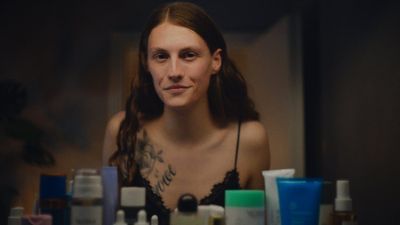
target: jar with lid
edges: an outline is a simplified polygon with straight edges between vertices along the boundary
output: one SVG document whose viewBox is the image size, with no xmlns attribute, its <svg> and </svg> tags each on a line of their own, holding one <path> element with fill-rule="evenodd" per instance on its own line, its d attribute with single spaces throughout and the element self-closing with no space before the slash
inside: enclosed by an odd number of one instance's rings
<svg viewBox="0 0 400 225">
<path fill-rule="evenodd" d="M 102 199 L 103 195 L 101 176 L 98 170 L 94 169 L 78 169 L 75 174 L 74 179 L 72 194 L 71 211 L 71 225 L 102 225 L 103 209 Z"/>
</svg>

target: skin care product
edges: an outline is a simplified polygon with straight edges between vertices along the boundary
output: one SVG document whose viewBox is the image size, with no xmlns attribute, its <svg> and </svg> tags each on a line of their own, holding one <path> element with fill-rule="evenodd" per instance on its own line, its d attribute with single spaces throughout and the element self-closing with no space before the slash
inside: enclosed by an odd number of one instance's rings
<svg viewBox="0 0 400 225">
<path fill-rule="evenodd" d="M 204 220 L 198 213 L 198 205 L 197 200 L 195 196 L 191 194 L 184 194 L 179 198 L 178 203 L 178 210 L 171 213 L 170 221 L 170 225 L 202 225 L 204 224 Z"/>
<path fill-rule="evenodd" d="M 264 191 L 260 190 L 226 190 L 225 193 L 225 219 L 226 225 L 241 225 L 245 224 L 260 225 L 265 225 L 265 196 Z"/>
<path fill-rule="evenodd" d="M 103 209 L 103 205 L 102 201 L 103 193 L 101 177 L 96 169 L 80 169 L 76 171 L 73 186 L 73 190 L 71 206 L 71 225 L 102 225 Z"/>
<path fill-rule="evenodd" d="M 321 179 L 293 178 L 277 178 L 281 217 L 281 224 L 284 225 L 318 225 L 320 200 L 322 181 Z"/>
<path fill-rule="evenodd" d="M 217 218 L 224 217 L 224 209 L 223 207 L 218 205 L 211 204 L 209 205 L 199 205 L 198 208 L 198 215 L 203 218 L 204 223 L 202 224 L 208 225 L 211 218 Z"/>
<path fill-rule="evenodd" d="M 26 215 L 22 216 L 21 225 L 53 225 L 52 218 L 52 216 L 47 214 L 43 214 L 39 215 Z M 55 222 L 54 225 L 56 225 Z"/>
<path fill-rule="evenodd" d="M 293 177 L 295 173 L 295 169 L 289 168 L 290 169 L 268 170 L 262 171 L 265 183 L 266 208 L 266 212 L 267 224 L 270 225 L 281 225 L 280 213 L 278 193 L 278 190 L 276 182 L 276 178 L 279 177 L 284 177 L 289 178 Z"/>
<path fill-rule="evenodd" d="M 9 217 L 8 218 L 8 225 L 21 225 L 21 217 L 23 216 L 24 208 L 22 207 L 15 207 L 11 208 Z"/>
<path fill-rule="evenodd" d="M 150 225 L 158 225 L 158 216 L 157 215 L 153 215 L 151 218 L 151 222 Z"/>
<path fill-rule="evenodd" d="M 103 225 L 112 225 L 115 220 L 116 213 L 118 205 L 118 179 L 117 168 L 115 167 L 110 167 L 106 166 L 108 167 L 102 167 L 101 172 L 102 182 L 104 195 L 103 196 Z"/>
<path fill-rule="evenodd" d="M 127 225 L 127 223 L 125 221 L 125 215 L 123 210 L 118 210 L 116 214 L 116 220 L 114 224 L 115 225 Z"/>
<path fill-rule="evenodd" d="M 333 225 L 341 225 L 345 222 L 355 222 L 356 220 L 355 215 L 353 211 L 352 204 L 352 200 L 350 196 L 349 184 L 349 180 L 337 180 L 336 185 L 336 197 L 334 203 L 334 210 L 332 216 L 333 221 Z"/>
<path fill-rule="evenodd" d="M 120 205 L 125 214 L 125 221 L 126 221 L 128 225 L 133 225 L 137 220 L 138 212 L 143 209 L 144 209 L 145 205 L 145 195 L 146 193 L 145 188 L 141 187 L 122 187 L 121 190 Z"/>
<path fill-rule="evenodd" d="M 147 215 L 145 210 L 140 210 L 137 215 L 137 222 L 134 223 L 134 225 L 149 225 L 149 223 L 147 221 Z"/>
<path fill-rule="evenodd" d="M 66 186 L 67 188 L 66 179 L 66 175 L 40 174 L 40 182 L 39 205 L 39 210 L 40 214 L 48 214 L 52 216 L 52 220 L 54 224 L 61 225 L 67 225 L 68 221 L 68 200 L 66 192 Z"/>
<path fill-rule="evenodd" d="M 333 192 L 334 194 L 333 187 L 333 183 L 329 181 L 324 181 L 322 185 L 321 194 L 320 210 L 319 215 L 319 225 L 332 225 L 332 219 L 333 203 L 332 205 L 333 199 Z"/>
</svg>

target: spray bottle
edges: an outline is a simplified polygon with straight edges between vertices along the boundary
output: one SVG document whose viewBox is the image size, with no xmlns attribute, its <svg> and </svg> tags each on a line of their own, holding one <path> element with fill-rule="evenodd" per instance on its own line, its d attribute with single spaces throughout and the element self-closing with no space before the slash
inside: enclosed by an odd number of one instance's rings
<svg viewBox="0 0 400 225">
<path fill-rule="evenodd" d="M 352 205 L 352 200 L 350 196 L 349 185 L 349 181 L 347 180 L 337 180 L 336 185 L 336 197 L 334 203 L 334 210 L 332 216 L 333 221 L 333 225 L 342 225 L 343 223 L 348 224 L 356 224 L 356 220 Z"/>
</svg>

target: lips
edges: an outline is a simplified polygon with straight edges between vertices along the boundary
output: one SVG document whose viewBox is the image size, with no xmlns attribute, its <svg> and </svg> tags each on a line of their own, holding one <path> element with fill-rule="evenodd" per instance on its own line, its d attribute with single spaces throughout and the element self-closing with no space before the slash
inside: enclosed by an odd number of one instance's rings
<svg viewBox="0 0 400 225">
<path fill-rule="evenodd" d="M 169 86 L 167 86 L 167 87 L 163 89 L 165 90 L 173 90 L 186 89 L 190 87 L 191 86 L 177 85 L 173 85 Z"/>
<path fill-rule="evenodd" d="M 168 86 L 163 90 L 172 95 L 178 95 L 182 94 L 187 91 L 186 90 L 190 88 L 192 86 L 188 86 L 175 84 L 173 85 Z"/>
</svg>

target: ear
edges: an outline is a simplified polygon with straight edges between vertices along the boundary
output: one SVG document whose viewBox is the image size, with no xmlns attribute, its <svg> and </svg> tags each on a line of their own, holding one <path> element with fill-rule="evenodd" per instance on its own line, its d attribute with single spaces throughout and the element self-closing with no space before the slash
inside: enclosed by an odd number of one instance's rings
<svg viewBox="0 0 400 225">
<path fill-rule="evenodd" d="M 219 72 L 221 68 L 222 62 L 222 57 L 221 55 L 222 51 L 219 47 L 217 50 L 216 49 L 212 55 L 212 66 L 213 74 L 215 74 Z"/>
</svg>

